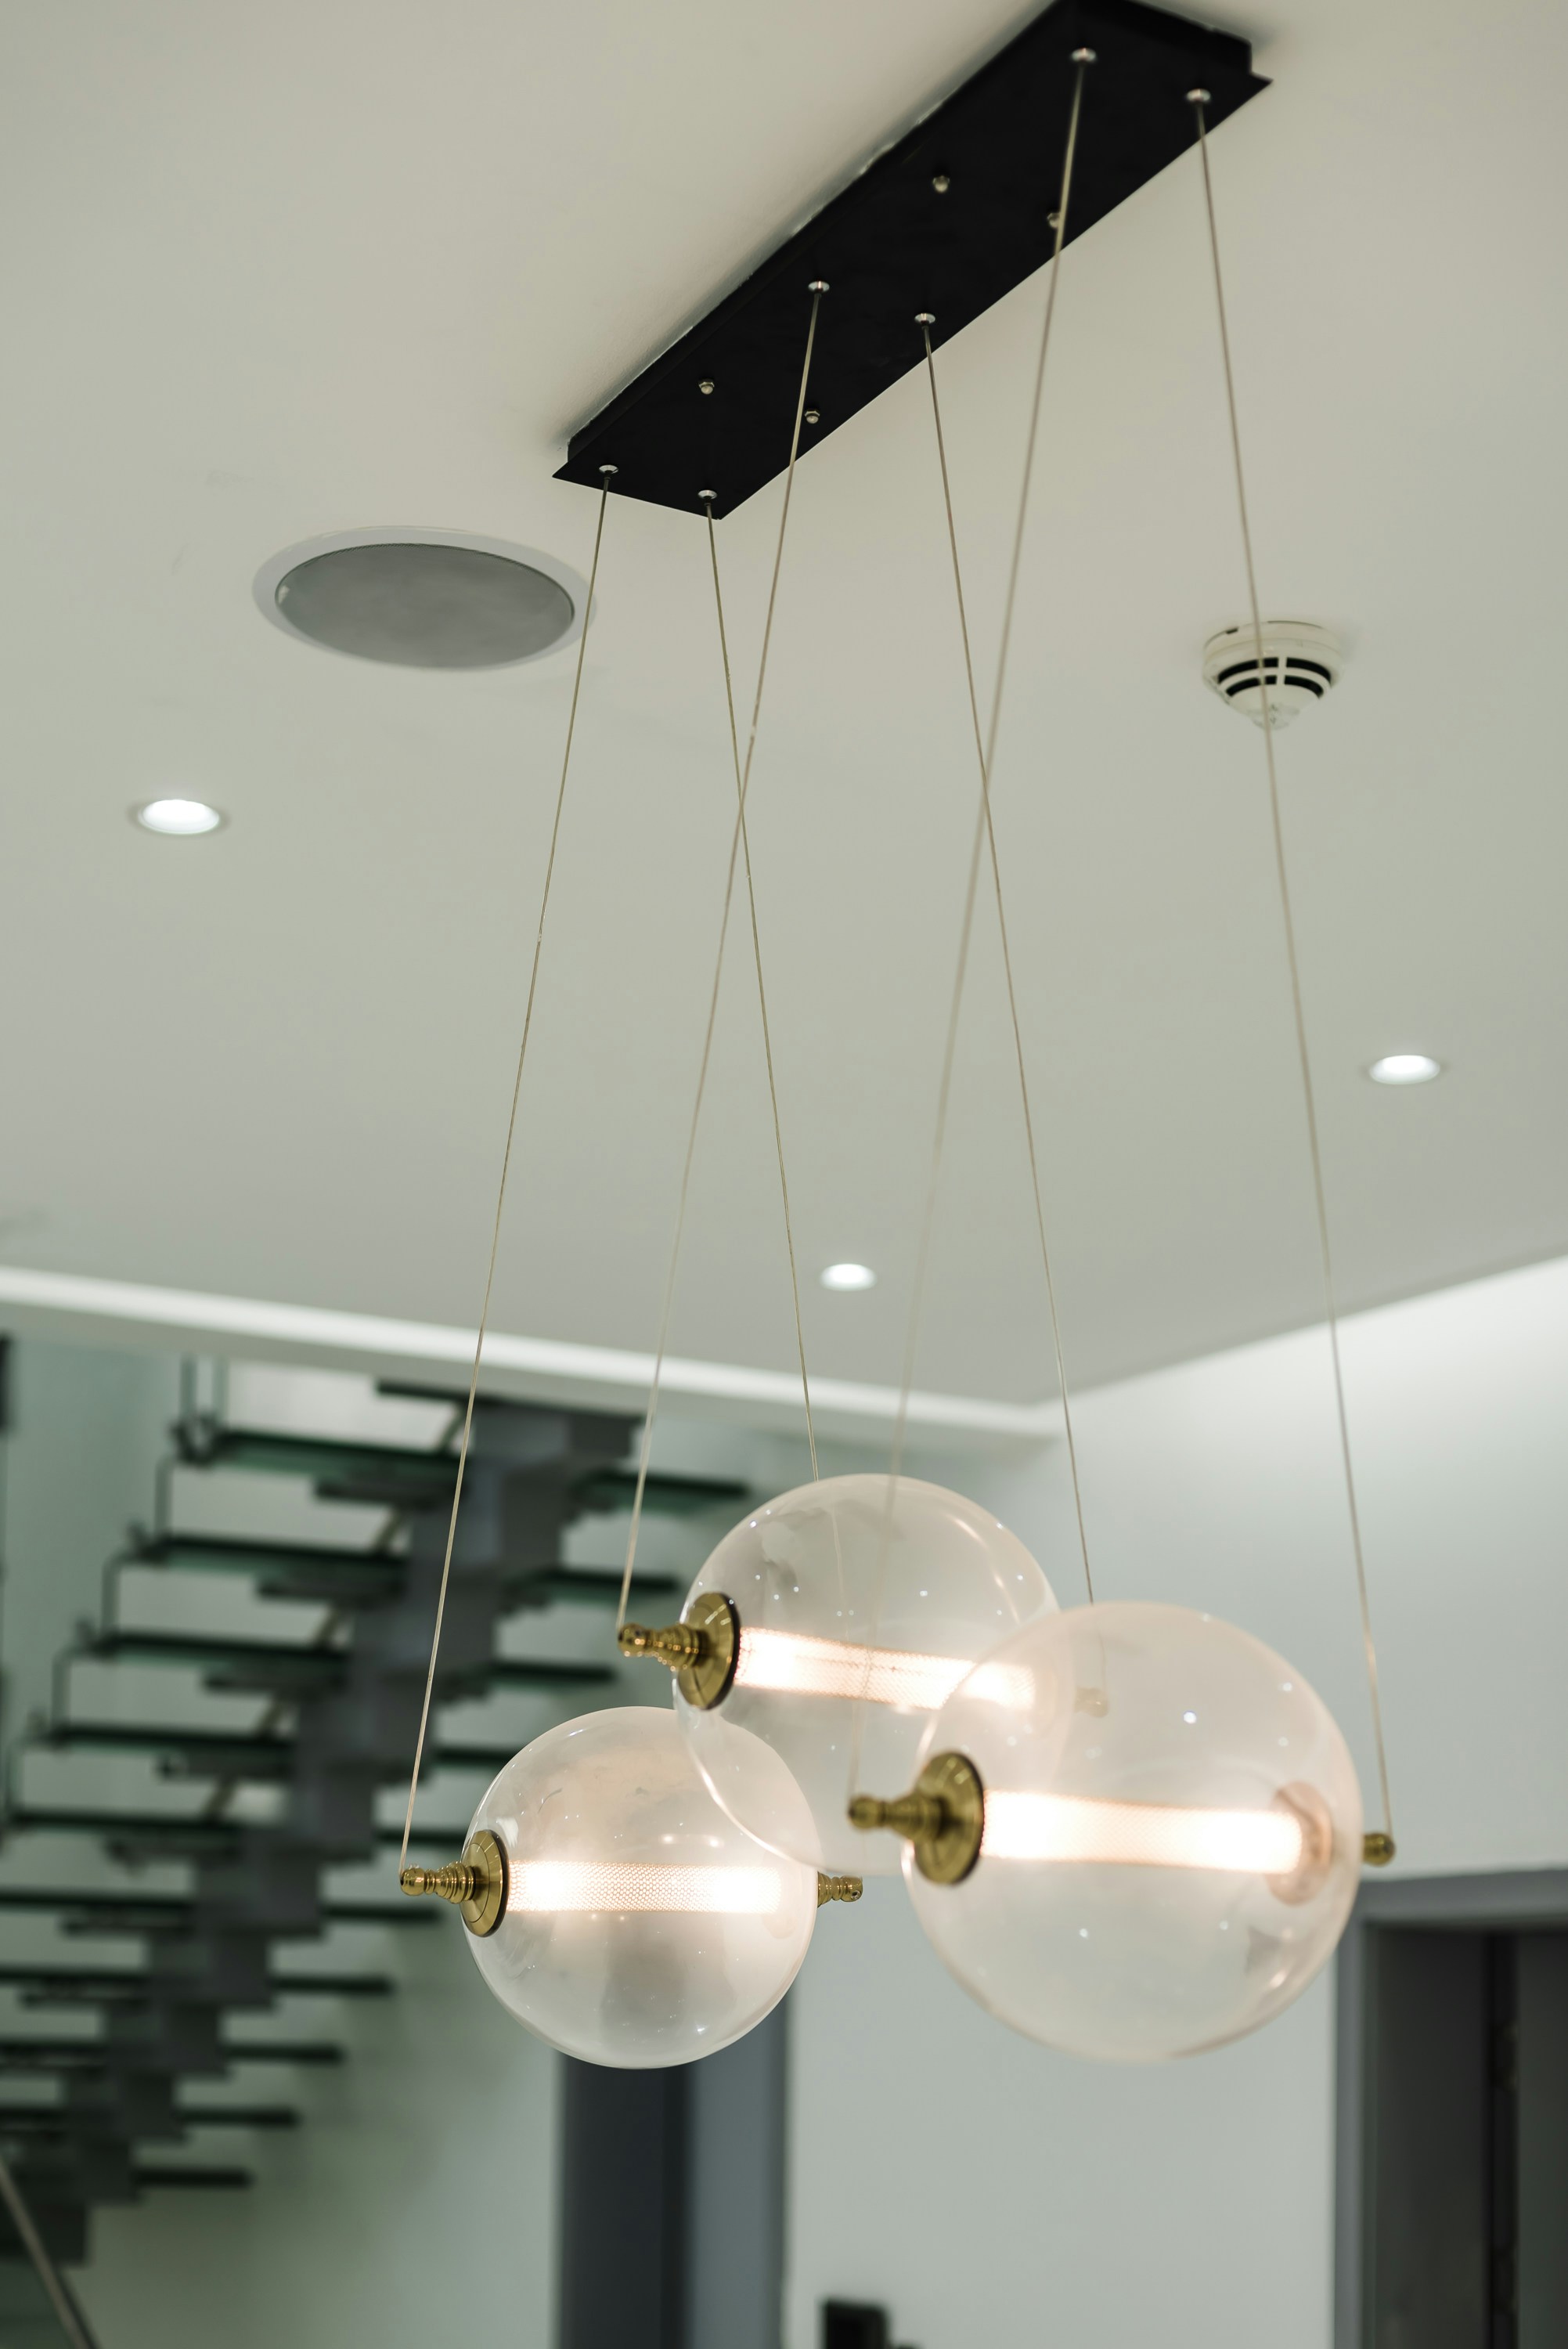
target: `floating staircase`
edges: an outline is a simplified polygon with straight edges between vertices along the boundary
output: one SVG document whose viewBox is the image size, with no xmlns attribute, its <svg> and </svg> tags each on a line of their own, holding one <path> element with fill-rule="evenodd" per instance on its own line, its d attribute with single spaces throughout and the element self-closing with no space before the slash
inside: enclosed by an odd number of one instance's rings
<svg viewBox="0 0 1568 2349">
<path fill-rule="evenodd" d="M 236 2188 L 250 2182 L 242 2168 L 150 2158 L 209 2128 L 288 2130 L 302 2118 L 287 2103 L 185 2101 L 182 2082 L 225 2079 L 238 2068 L 339 2064 L 345 2051 L 329 2039 L 235 2037 L 227 2018 L 269 2012 L 297 1998 L 384 1999 L 396 1986 L 387 1972 L 279 1965 L 286 1946 L 358 1926 L 428 1929 L 433 1912 L 397 1896 L 349 1899 L 327 1889 L 328 1876 L 383 1859 L 401 1831 L 378 1816 L 383 1791 L 406 1781 L 418 1723 L 456 1465 L 456 1414 L 431 1450 L 249 1428 L 185 1407 L 157 1478 L 160 1522 L 133 1535 L 106 1572 L 102 1619 L 86 1623 L 56 1668 L 52 1704 L 11 1754 L 0 1825 L 0 1982 L 23 2011 L 91 2019 L 96 2028 L 0 2032 L 0 2066 L 17 2085 L 0 2103 L 0 2147 L 56 2261 L 83 2261 L 93 2207 L 130 2202 L 153 2187 Z M 563 1561 L 566 1533 L 583 1519 L 624 1512 L 632 1495 L 628 1418 L 481 1398 L 476 1410 L 437 1676 L 427 1770 L 488 1778 L 515 1749 L 440 1733 L 440 1708 L 511 1690 L 560 1700 L 562 1715 L 606 1699 L 619 1677 L 614 1663 L 502 1653 L 499 1635 L 508 1619 L 564 1607 L 614 1609 L 619 1575 Z M 323 1499 L 389 1513 L 375 1544 L 328 1546 L 197 1532 L 168 1523 L 171 1465 L 217 1478 L 234 1471 L 294 1478 Z M 274 1638 L 138 1624 L 122 1601 L 131 1568 L 193 1593 L 201 1577 L 240 1577 L 261 1599 L 326 1610 L 310 1637 Z M 142 1708 L 85 1715 L 72 1702 L 80 1665 L 185 1675 L 188 1688 L 263 1706 L 248 1726 L 213 1728 Z M 37 1802 L 27 1791 L 41 1756 L 150 1762 L 157 1795 L 138 1804 Z M 677 1517 L 745 1503 L 745 1486 L 719 1479 L 654 1475 L 645 1506 Z M 66 1885 L 10 1880 L 35 1838 L 69 1837 L 83 1858 Z M 5 1950 L 5 1918 L 28 1912 L 54 1918 L 57 1946 L 35 1962 Z M 100 1937 L 141 1943 L 139 1966 L 75 1963 L 69 1944 Z M 658 1574 L 638 1578 L 638 1600 L 669 1602 L 682 1585 Z M 135 1877 L 150 1864 L 182 1872 L 181 1890 L 141 1889 Z M 0 2212 L 0 2278 L 23 2250 Z M 460 1405 L 461 1397 L 388 1386 L 387 1395 Z M 453 1830 L 416 1828 L 414 1842 L 448 1849 Z"/>
</svg>

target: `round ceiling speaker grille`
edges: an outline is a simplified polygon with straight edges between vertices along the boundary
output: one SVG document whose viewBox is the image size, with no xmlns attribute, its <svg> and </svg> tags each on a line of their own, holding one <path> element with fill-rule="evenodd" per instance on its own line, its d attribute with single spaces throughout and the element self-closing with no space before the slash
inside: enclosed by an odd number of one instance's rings
<svg viewBox="0 0 1568 2349">
<path fill-rule="evenodd" d="M 490 668 L 534 660 L 573 641 L 580 633 L 587 589 L 575 572 L 535 550 L 454 533 L 390 528 L 320 539 L 286 550 L 265 564 L 255 581 L 255 599 L 265 616 L 296 637 L 360 658 L 424 669 L 461 670 Z"/>
<path fill-rule="evenodd" d="M 1261 725 L 1264 722 L 1265 698 L 1274 730 L 1278 730 L 1322 698 L 1338 680 L 1343 666 L 1343 647 L 1335 632 L 1318 624 L 1275 619 L 1263 622 L 1261 683 L 1257 634 L 1250 621 L 1220 630 L 1204 645 L 1203 680 L 1223 699 Z"/>
</svg>

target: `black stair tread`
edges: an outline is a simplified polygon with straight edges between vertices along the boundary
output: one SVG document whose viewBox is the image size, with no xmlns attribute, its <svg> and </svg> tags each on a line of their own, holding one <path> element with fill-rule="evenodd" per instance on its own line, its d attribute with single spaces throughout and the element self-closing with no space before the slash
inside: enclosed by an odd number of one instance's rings
<svg viewBox="0 0 1568 2349">
<path fill-rule="evenodd" d="M 232 1572 L 257 1576 L 266 1596 L 318 1597 L 342 1605 L 370 1602 L 397 1595 L 405 1580 L 407 1561 L 399 1554 L 339 1546 L 253 1540 L 181 1531 L 143 1537 L 131 1554 L 135 1562 L 201 1571 Z"/>
<path fill-rule="evenodd" d="M 487 1661 L 462 1673 L 462 1679 L 484 1679 L 504 1686 L 546 1689 L 602 1685 L 619 1677 L 614 1664 L 573 1660 L 493 1655 Z"/>
<path fill-rule="evenodd" d="M 195 1903 L 188 1895 L 125 1893 L 66 1887 L 23 1887 L 0 1885 L 0 1909 L 40 1911 L 67 1910 L 87 1915 L 109 1914 L 118 1917 L 135 1915 L 162 1925 L 193 1921 L 196 1912 Z"/>
<path fill-rule="evenodd" d="M 540 1402 L 481 1388 L 475 1394 L 476 1408 L 545 1420 L 588 1420 L 624 1431 L 627 1442 L 639 1425 L 640 1413 L 614 1413 L 572 1404 Z M 434 1381 L 387 1377 L 376 1379 L 376 1392 L 384 1398 L 440 1403 L 459 1413 L 467 1408 L 469 1384 L 449 1384 Z"/>
<path fill-rule="evenodd" d="M 519 1578 L 507 1595 L 520 1604 L 540 1599 L 615 1608 L 618 1604 L 623 1578 L 620 1568 L 586 1568 L 557 1566 Z M 630 1595 L 633 1603 L 644 1604 L 684 1593 L 687 1582 L 669 1574 L 638 1573 L 634 1575 Z"/>
<path fill-rule="evenodd" d="M 455 1824 L 416 1824 L 411 1827 L 409 1837 L 410 1846 L 444 1850 L 448 1858 L 456 1858 L 461 1851 L 468 1832 L 467 1822 Z M 402 1827 L 394 1824 L 377 1826 L 375 1838 L 379 1846 L 397 1847 L 402 1843 Z"/>
<path fill-rule="evenodd" d="M 346 2062 L 347 2051 L 342 2044 L 331 2042 L 296 2041 L 224 2040 L 219 2051 L 225 2061 L 239 2064 L 284 2064 L 305 2066 L 337 2066 Z"/>
<path fill-rule="evenodd" d="M 312 1688 L 329 1685 L 345 1672 L 349 1658 L 342 1649 L 135 1630 L 106 1633 L 74 1652 L 93 1661 L 156 1664 L 201 1669 L 216 1675 L 234 1671 L 247 1676 L 235 1688 L 265 1682 L 270 1686 L 292 1681 Z M 614 1665 L 567 1660 L 499 1657 L 464 1671 L 463 1679 L 490 1678 L 512 1686 L 564 1687 L 601 1684 L 616 1677 Z"/>
<path fill-rule="evenodd" d="M 295 2128 L 301 2125 L 303 2116 L 298 2108 L 278 2105 L 221 2106 L 179 2106 L 175 2116 L 181 2126 L 192 2128 L 222 2127 L 273 2130 Z"/>
<path fill-rule="evenodd" d="M 142 2048 L 85 2035 L 53 2037 L 0 2034 L 0 2064 L 32 2069 L 88 2070 L 141 2069 Z M 306 2066 L 332 2066 L 345 2062 L 346 2050 L 335 2043 L 305 2041 L 274 2042 L 224 2040 L 216 2050 L 220 2060 L 227 2064 L 284 2064 Z"/>
<path fill-rule="evenodd" d="M 0 2134 L 68 2137 L 118 2136 L 121 2133 L 111 2118 L 93 2111 L 57 2103 L 0 2105 Z M 205 2106 L 176 2106 L 174 2120 L 183 2128 L 233 2127 L 262 2129 L 287 2129 L 301 2126 L 302 2116 L 297 2108 L 282 2105 Z"/>
<path fill-rule="evenodd" d="M 649 1472 L 644 1496 L 645 1512 L 680 1516 L 705 1511 L 723 1504 L 742 1507 L 750 1495 L 748 1484 L 731 1479 Z M 595 1469 L 574 1484 L 573 1495 L 583 1512 L 619 1513 L 632 1508 L 637 1482 L 635 1470 L 623 1466 Z"/>
<path fill-rule="evenodd" d="M 450 1452 L 234 1426 L 204 1426 L 198 1432 L 176 1430 L 182 1464 L 204 1467 L 224 1466 L 339 1483 L 372 1478 L 407 1484 L 411 1491 L 449 1493 L 456 1472 L 456 1454 Z"/>
<path fill-rule="evenodd" d="M 199 1847 L 222 1848 L 234 1839 L 247 1823 L 225 1816 L 209 1816 L 198 1812 L 139 1813 L 61 1806 L 25 1806 L 7 1810 L 3 1823 L 5 1832 L 88 1834 L 112 1840 L 165 1840 Z"/>
<path fill-rule="evenodd" d="M 186 1894 L 123 1892 L 109 1889 L 0 1885 L 0 1908 L 41 1911 L 62 1911 L 85 1919 L 104 1919 L 103 1931 L 121 1930 L 115 1920 L 143 1918 L 153 1930 L 184 1930 L 196 1923 L 198 1912 L 196 1901 Z M 437 1922 L 437 1911 L 402 1895 L 386 1901 L 324 1900 L 319 1912 L 324 1924 L 428 1925 Z M 141 1928 L 129 1923 L 122 1930 L 133 1938 Z"/>
<path fill-rule="evenodd" d="M 274 1780 L 287 1775 L 294 1751 L 294 1740 L 274 1735 L 133 1723 L 77 1721 L 54 1724 L 38 1743 L 46 1750 L 146 1754 L 184 1757 L 224 1776 L 242 1777 L 248 1774 Z"/>
<path fill-rule="evenodd" d="M 210 1850 L 222 1851 L 244 1831 L 255 1831 L 257 1823 L 197 1812 L 132 1812 L 30 1806 L 10 1810 L 0 1823 L 6 1832 L 19 1831 L 99 1836 L 108 1843 L 133 1842 L 193 1857 Z M 424 1845 L 456 1835 L 460 1847 L 463 1829 L 415 1826 L 411 1840 Z M 375 1830 L 377 1844 L 397 1844 L 401 1839 L 401 1828 L 389 1825 Z"/>
<path fill-rule="evenodd" d="M 181 1532 L 143 1537 L 133 1553 L 136 1563 L 255 1575 L 270 1585 L 319 1584 L 319 1596 L 352 1605 L 358 1584 L 368 1599 L 397 1594 L 407 1566 L 401 1553 L 367 1551 L 330 1545 L 300 1545 Z M 619 1601 L 621 1570 L 554 1565 L 518 1575 L 509 1582 L 507 1599 L 511 1605 L 524 1605 L 542 1597 L 563 1602 L 614 1606 Z M 633 1596 L 641 1602 L 683 1592 L 686 1582 L 672 1575 L 641 1572 L 634 1576 Z M 100 1641 L 154 1635 L 109 1633 L 99 1635 Z M 618 1496 L 603 1504 L 605 1507 L 624 1506 Z M 746 1487 L 735 1486 L 734 1496 L 743 1496 Z"/>
<path fill-rule="evenodd" d="M 602 1685 L 619 1677 L 614 1665 L 495 1655 L 483 1669 L 485 1678 L 498 1686 L 547 1688 Z"/>
<path fill-rule="evenodd" d="M 273 1993 L 282 1996 L 391 1997 L 399 1986 L 395 1977 L 385 1974 L 347 1974 L 330 1971 L 308 1972 L 303 1971 L 277 1972 L 270 1978 Z"/>
<path fill-rule="evenodd" d="M 14 1987 L 39 1993 L 38 2003 L 46 1998 L 61 2002 L 141 2003 L 157 1997 L 178 1996 L 178 1986 L 167 1979 L 124 1968 L 66 1966 L 44 1961 L 0 1963 L 0 1987 Z M 393 1994 L 397 1985 L 389 1975 L 295 1971 L 271 1975 L 268 1986 L 274 1996 L 382 1997 Z"/>
<path fill-rule="evenodd" d="M 71 1721 L 54 1724 L 39 1742 L 38 1750 L 127 1753 L 161 1755 L 191 1764 L 191 1774 L 275 1780 L 287 1775 L 296 1751 L 296 1739 L 284 1733 L 225 1731 L 160 1724 Z M 517 1745 L 445 1742 L 430 1750 L 425 1766 L 429 1769 L 486 1770 L 493 1775 L 513 1758 Z M 513 1683 L 551 1686 L 602 1682 L 616 1677 L 609 1667 L 571 1667 L 542 1675 L 539 1667 L 524 1661 Z M 400 1778 L 407 1775 L 407 1761 L 402 1756 L 382 1775 Z M 187 1822 L 181 1814 L 171 1818 L 171 1825 L 181 1826 Z"/>
<path fill-rule="evenodd" d="M 196 1668 L 216 1677 L 221 1686 L 227 1676 L 240 1674 L 240 1687 L 288 1685 L 310 1690 L 328 1686 L 341 1677 L 346 1666 L 346 1652 L 335 1647 L 118 1628 L 97 1634 L 74 1652 L 88 1661 Z"/>
<path fill-rule="evenodd" d="M 139 2165 L 133 2173 L 133 2181 L 139 2189 L 244 2189 L 254 2184 L 253 2172 L 236 2167 L 160 2165 Z"/>
</svg>

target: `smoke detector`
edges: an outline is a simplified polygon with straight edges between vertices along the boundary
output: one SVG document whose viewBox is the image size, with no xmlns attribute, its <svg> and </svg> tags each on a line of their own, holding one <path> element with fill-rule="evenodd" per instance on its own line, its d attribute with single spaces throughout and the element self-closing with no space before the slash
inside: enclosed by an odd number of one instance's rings
<svg viewBox="0 0 1568 2349">
<path fill-rule="evenodd" d="M 1295 620 L 1265 620 L 1262 625 L 1262 678 L 1260 683 L 1257 633 L 1250 620 L 1229 626 L 1211 636 L 1204 647 L 1203 678 L 1212 690 L 1261 726 L 1264 721 L 1264 687 L 1267 691 L 1267 708 L 1275 731 L 1292 722 L 1300 712 L 1320 700 L 1340 678 L 1344 650 L 1335 632 L 1320 625 Z"/>
<path fill-rule="evenodd" d="M 581 636 L 587 586 L 573 570 L 538 550 L 472 534 L 406 527 L 378 527 L 323 537 L 286 549 L 263 565 L 253 585 L 254 598 L 265 616 L 294 637 L 364 659 L 425 669 L 470 670 L 521 664 L 559 649 Z"/>
</svg>

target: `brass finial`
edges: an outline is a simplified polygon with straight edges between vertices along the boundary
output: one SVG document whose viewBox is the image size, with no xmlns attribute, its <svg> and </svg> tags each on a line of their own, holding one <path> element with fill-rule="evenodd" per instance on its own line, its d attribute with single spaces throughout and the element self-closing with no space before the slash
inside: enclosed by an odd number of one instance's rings
<svg viewBox="0 0 1568 2349">
<path fill-rule="evenodd" d="M 682 1621 L 655 1629 L 627 1621 L 617 1633 L 617 1643 L 622 1654 L 630 1658 L 646 1657 L 664 1662 L 676 1671 L 700 1661 L 707 1652 L 707 1642 L 701 1632 Z"/>
<path fill-rule="evenodd" d="M 459 1905 L 471 1899 L 475 1889 L 474 1872 L 466 1862 L 459 1861 L 433 1869 L 405 1866 L 399 1876 L 400 1889 L 410 1897 L 433 1896 Z"/>
<path fill-rule="evenodd" d="M 1396 1844 L 1391 1833 L 1382 1830 L 1366 1832 L 1363 1842 L 1363 1865 L 1377 1868 L 1387 1867 L 1396 1857 Z"/>
<path fill-rule="evenodd" d="M 458 1906 L 468 1930 L 481 1938 L 495 1932 L 505 1912 L 508 1883 L 507 1857 L 498 1837 L 483 1828 L 470 1837 L 459 1860 L 434 1869 L 406 1866 L 399 1874 L 399 1888 L 409 1897 L 434 1896 Z"/>
<path fill-rule="evenodd" d="M 720 1703 L 732 1686 L 739 1651 L 739 1623 L 733 1603 L 721 1592 L 707 1591 L 695 1598 L 679 1623 L 655 1628 L 631 1623 L 623 1624 L 616 1637 L 621 1653 L 629 1658 L 647 1658 L 665 1663 L 675 1674 L 682 1698 L 696 1710 L 709 1710 Z"/>
<path fill-rule="evenodd" d="M 985 1790 L 975 1765 L 963 1754 L 944 1753 L 929 1759 L 911 1793 L 888 1801 L 863 1795 L 854 1798 L 848 1812 L 851 1824 L 861 1830 L 886 1829 L 913 1843 L 918 1870 L 931 1881 L 955 1885 L 971 1872 L 980 1854 L 985 1821 Z"/>
<path fill-rule="evenodd" d="M 853 1903 L 861 1900 L 863 1891 L 863 1879 L 858 1875 L 819 1873 L 817 1877 L 817 1904 L 819 1908 L 830 1902 Z"/>
<path fill-rule="evenodd" d="M 915 1843 L 927 1842 L 941 1832 L 946 1815 L 938 1798 L 922 1793 L 918 1787 L 902 1797 L 885 1799 L 864 1795 L 854 1797 L 848 1811 L 851 1825 L 862 1831 L 885 1830 Z"/>
</svg>

